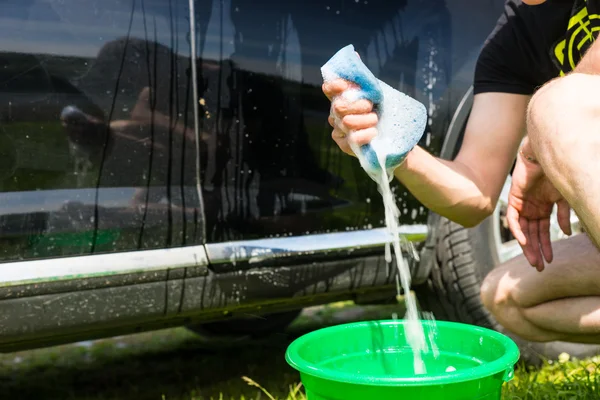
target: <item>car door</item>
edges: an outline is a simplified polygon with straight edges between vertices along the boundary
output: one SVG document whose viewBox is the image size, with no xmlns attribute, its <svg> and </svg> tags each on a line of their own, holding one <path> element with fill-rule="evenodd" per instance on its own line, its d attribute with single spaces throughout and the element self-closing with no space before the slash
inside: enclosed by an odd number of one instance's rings
<svg viewBox="0 0 600 400">
<path fill-rule="evenodd" d="M 427 130 L 420 144 L 435 155 L 439 153 L 454 111 L 469 87 L 474 57 L 501 11 L 501 2 L 479 2 L 470 6 L 466 1 L 424 0 L 387 1 L 383 0 L 291 1 L 272 0 L 255 3 L 240 0 L 194 1 L 197 29 L 196 34 L 199 68 L 198 88 L 201 130 L 206 152 L 201 158 L 201 178 L 206 217 L 206 237 L 210 268 L 219 275 L 270 267 L 299 266 L 318 266 L 319 272 L 298 273 L 301 267 L 275 279 L 248 279 L 237 285 L 231 284 L 232 304 L 263 298 L 297 295 L 311 285 L 322 291 L 354 289 L 361 286 L 391 284 L 384 260 L 383 206 L 375 184 L 362 170 L 357 160 L 340 152 L 330 137 L 331 129 L 327 122 L 330 103 L 322 93 L 320 67 L 341 47 L 352 43 L 369 68 L 381 79 L 424 103 L 430 112 Z M 398 183 L 394 181 L 393 188 L 398 199 L 403 233 L 416 241 L 422 241 L 427 234 L 427 210 Z M 349 272 L 354 278 L 338 279 Z M 337 279 L 339 287 L 329 284 Z"/>
<path fill-rule="evenodd" d="M 198 153 L 192 68 L 190 9 L 188 0 L 27 0 L 0 1 L 0 251 L 0 316 L 0 344 L 77 334 L 101 323 L 126 324 L 160 320 L 178 312 L 185 270 L 202 275 L 206 269 L 203 208 L 198 187 Z"/>
</svg>

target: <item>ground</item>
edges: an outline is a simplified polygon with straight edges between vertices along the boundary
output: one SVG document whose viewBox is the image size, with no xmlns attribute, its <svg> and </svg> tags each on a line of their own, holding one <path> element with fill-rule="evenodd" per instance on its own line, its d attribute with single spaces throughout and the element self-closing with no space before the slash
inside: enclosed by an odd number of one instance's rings
<svg viewBox="0 0 600 400">
<path fill-rule="evenodd" d="M 307 309 L 287 332 L 260 340 L 211 340 L 200 338 L 181 328 L 23 352 L 0 355 L 0 399 L 116 400 L 120 399 L 155 400 L 248 400 L 253 399 L 304 400 L 298 374 L 285 363 L 284 356 L 285 349 L 292 339 L 307 331 L 336 323 L 378 318 L 389 318 L 392 313 L 404 312 L 397 306 L 380 306 L 360 307 L 345 303 L 336 303 L 326 307 Z M 504 388 L 504 399 L 541 400 L 575 399 L 583 400 L 600 398 L 600 369 L 595 369 L 600 358 L 581 361 L 571 360 L 564 354 L 560 360 L 546 365 L 541 369 L 518 368 L 515 379 Z"/>
</svg>

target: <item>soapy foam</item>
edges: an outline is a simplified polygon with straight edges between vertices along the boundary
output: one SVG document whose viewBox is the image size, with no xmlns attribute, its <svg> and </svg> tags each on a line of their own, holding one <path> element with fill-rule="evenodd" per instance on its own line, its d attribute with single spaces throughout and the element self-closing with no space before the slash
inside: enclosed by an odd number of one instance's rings
<svg viewBox="0 0 600 400">
<path fill-rule="evenodd" d="M 356 83 L 358 88 L 345 91 L 343 97 L 351 102 L 361 98 L 371 100 L 377 107 L 379 119 L 377 126 L 378 135 L 369 144 L 360 147 L 349 139 L 350 146 L 358 158 L 362 167 L 377 184 L 382 197 L 385 211 L 385 224 L 390 238 L 385 250 L 385 258 L 388 263 L 392 263 L 391 243 L 398 270 L 397 279 L 398 293 L 403 290 L 407 309 L 405 329 L 406 338 L 413 351 L 415 374 L 425 374 L 427 371 L 421 354 L 430 352 L 423 326 L 420 320 L 414 295 L 410 290 L 411 278 L 409 268 L 402 254 L 399 232 L 399 219 L 400 213 L 390 186 L 394 171 L 403 160 L 408 152 L 416 145 L 422 136 L 427 122 L 427 113 L 424 105 L 377 79 L 360 60 L 354 51 L 353 45 L 349 45 L 337 52 L 321 69 L 325 82 L 341 78 Z M 430 329 L 429 338 L 435 357 L 438 352 Z M 337 116 L 332 111 L 331 115 L 337 120 Z"/>
<path fill-rule="evenodd" d="M 377 136 L 368 144 L 352 150 L 359 156 L 362 168 L 376 181 L 384 164 L 389 179 L 393 179 L 393 172 L 402 161 L 408 152 L 418 143 L 424 132 L 428 119 L 426 107 L 418 101 L 396 90 L 384 82 L 376 78 L 356 54 L 352 45 L 348 45 L 337 52 L 321 69 L 323 80 L 327 82 L 341 78 L 355 83 L 357 87 L 345 91 L 342 96 L 349 101 L 364 99 L 370 100 L 377 108 L 378 112 Z M 384 154 L 383 163 L 379 161 L 379 156 Z M 332 116 L 336 117 L 332 111 Z"/>
<path fill-rule="evenodd" d="M 393 172 L 404 159 L 409 151 L 418 143 L 426 127 L 427 119 L 427 113 L 425 107 L 421 103 L 398 91 L 383 82 L 380 82 L 385 101 L 378 105 L 379 110 L 377 130 L 378 134 L 371 142 L 370 147 L 363 147 L 361 150 L 369 161 L 366 169 L 373 175 L 373 166 L 379 167 L 384 165 L 390 181 L 393 177 Z M 369 158 L 373 157 L 373 152 L 377 159 L 377 163 Z"/>
</svg>

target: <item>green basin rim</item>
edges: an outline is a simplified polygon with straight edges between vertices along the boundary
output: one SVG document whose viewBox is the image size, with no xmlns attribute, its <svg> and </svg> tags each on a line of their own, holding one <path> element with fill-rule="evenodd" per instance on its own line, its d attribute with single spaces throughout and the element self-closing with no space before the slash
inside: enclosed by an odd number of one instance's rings
<svg viewBox="0 0 600 400">
<path fill-rule="evenodd" d="M 512 339 L 505 335 L 490 329 L 467 324 L 445 321 L 436 321 L 437 328 L 452 328 L 456 334 L 464 333 L 476 334 L 497 340 L 505 347 L 505 354 L 494 361 L 470 368 L 461 369 L 453 372 L 449 372 L 442 375 L 425 375 L 410 377 L 380 377 L 354 374 L 316 366 L 300 357 L 299 352 L 308 342 L 317 341 L 323 333 L 333 333 L 370 326 L 375 323 L 381 326 L 396 325 L 404 325 L 403 320 L 379 320 L 342 324 L 317 330 L 306 334 L 293 341 L 288 348 L 285 355 L 286 360 L 290 365 L 301 373 L 332 381 L 375 386 L 422 386 L 450 384 L 486 378 L 501 372 L 507 372 L 513 369 L 520 356 L 519 349 Z"/>
</svg>

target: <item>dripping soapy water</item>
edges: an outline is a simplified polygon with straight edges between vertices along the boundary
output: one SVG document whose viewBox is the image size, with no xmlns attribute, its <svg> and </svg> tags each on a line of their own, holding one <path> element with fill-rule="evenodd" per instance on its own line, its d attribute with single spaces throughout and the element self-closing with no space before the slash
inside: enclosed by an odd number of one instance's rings
<svg viewBox="0 0 600 400">
<path fill-rule="evenodd" d="M 385 249 L 385 258 L 389 266 L 395 259 L 398 272 L 395 277 L 399 298 L 403 291 L 406 308 L 404 328 L 406 339 L 413 353 L 415 374 L 426 374 L 426 367 L 422 357 L 432 349 L 435 358 L 438 352 L 435 343 L 435 323 L 431 317 L 427 321 L 428 333 L 426 337 L 423 323 L 420 319 L 414 294 L 410 291 L 411 279 L 410 271 L 402 253 L 399 225 L 400 211 L 396 204 L 394 195 L 390 186 L 395 169 L 402 163 L 408 153 L 418 142 L 423 135 L 427 122 L 427 110 L 423 104 L 393 88 L 375 77 L 357 55 L 352 45 L 348 45 L 337 52 L 321 69 L 324 82 L 341 78 L 354 83 L 354 86 L 344 91 L 340 96 L 351 102 L 360 99 L 367 99 L 377 106 L 378 118 L 377 133 L 368 145 L 359 145 L 351 139 L 353 132 L 344 132 L 348 137 L 348 143 L 365 171 L 376 183 L 383 200 L 387 238 Z M 338 127 L 343 127 L 334 111 L 332 101 L 332 109 L 330 113 Z M 414 257 L 416 252 L 415 247 L 408 246 Z M 432 343 L 429 347 L 427 338 Z"/>
<path fill-rule="evenodd" d="M 399 297 L 403 291 L 406 308 L 405 321 L 405 334 L 408 342 L 412 349 L 415 374 L 426 374 L 426 367 L 422 355 L 428 352 L 428 347 L 423 326 L 419 318 L 415 295 L 410 291 L 411 279 L 410 271 L 402 253 L 399 231 L 399 222 L 400 212 L 396 204 L 395 199 L 390 187 L 390 181 L 388 177 L 385 165 L 386 154 L 379 153 L 377 154 L 381 168 L 377 184 L 383 200 L 384 207 L 385 221 L 389 242 L 386 243 L 386 262 L 392 263 L 392 248 L 398 271 L 396 278 L 397 292 Z"/>
<path fill-rule="evenodd" d="M 418 258 L 418 254 L 405 237 L 401 237 L 399 228 L 401 213 L 390 185 L 393 180 L 393 172 L 394 168 L 390 168 L 388 159 L 394 157 L 394 147 L 380 138 L 386 135 L 390 135 L 392 126 L 384 121 L 383 125 L 378 127 L 378 135 L 366 146 L 359 147 L 352 139 L 352 132 L 348 132 L 350 146 L 359 160 L 361 165 L 365 171 L 377 185 L 384 207 L 384 223 L 388 237 L 385 246 L 385 258 L 389 266 L 395 261 L 397 270 L 396 277 L 397 299 L 403 298 L 406 309 L 404 329 L 406 340 L 413 353 L 414 374 L 418 375 L 428 373 L 423 357 L 431 352 L 436 359 L 438 354 L 434 338 L 436 329 L 435 322 L 431 314 L 427 322 L 428 334 L 425 333 L 424 325 L 420 318 L 415 295 L 411 290 L 411 275 L 409 267 L 402 251 L 402 241 L 413 257 Z M 394 117 L 398 115 L 405 119 L 412 110 L 401 107 L 398 103 L 379 108 L 387 112 L 387 118 Z M 394 98 L 399 93 L 385 83 L 381 82 L 381 88 L 385 98 Z M 343 96 L 350 100 L 354 97 L 353 93 L 344 93 Z"/>
</svg>

